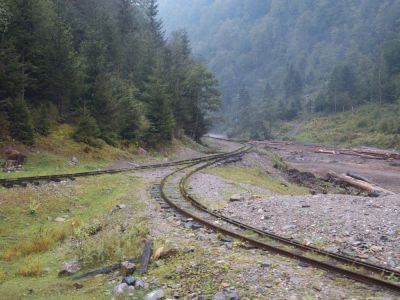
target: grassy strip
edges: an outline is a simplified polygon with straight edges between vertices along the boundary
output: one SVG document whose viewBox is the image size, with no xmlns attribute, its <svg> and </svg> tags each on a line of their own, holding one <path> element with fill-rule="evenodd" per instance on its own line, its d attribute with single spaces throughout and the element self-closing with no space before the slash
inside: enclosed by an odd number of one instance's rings
<svg viewBox="0 0 400 300">
<path fill-rule="evenodd" d="M 261 170 L 257 169 L 249 168 L 244 168 L 232 166 L 225 166 L 217 168 L 210 169 L 206 172 L 219 176 L 236 183 L 243 183 L 262 188 L 281 195 L 304 195 L 308 194 L 308 189 L 301 187 L 288 183 L 284 183 L 280 181 L 273 178 L 265 172 Z"/>
</svg>

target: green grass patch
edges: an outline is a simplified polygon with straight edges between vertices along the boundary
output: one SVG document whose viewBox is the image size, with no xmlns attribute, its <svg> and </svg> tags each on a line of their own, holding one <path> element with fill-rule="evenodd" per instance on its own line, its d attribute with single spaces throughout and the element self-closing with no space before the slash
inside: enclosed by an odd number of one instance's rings
<svg viewBox="0 0 400 300">
<path fill-rule="evenodd" d="M 64 261 L 79 260 L 85 269 L 106 265 L 128 258 L 138 256 L 142 250 L 144 241 L 148 234 L 147 210 L 140 196 L 146 193 L 144 181 L 132 175 L 121 174 L 79 179 L 72 183 L 64 184 L 50 184 L 39 187 L 18 188 L 9 190 L 0 188 L 0 295 L 6 299 L 109 299 L 112 286 L 104 285 L 104 278 L 91 278 L 81 281 L 85 287 L 79 291 L 73 288 L 73 282 L 65 278 L 58 278 L 58 272 Z M 114 209 L 118 203 L 127 204 L 127 209 Z M 63 217 L 66 221 L 60 223 L 55 221 L 55 217 Z"/>
<path fill-rule="evenodd" d="M 400 148 L 400 105 L 365 105 L 351 112 L 338 113 L 316 118 L 306 123 L 302 128 L 299 134 L 292 139 L 300 142 L 313 143 L 318 143 L 326 145 L 347 146 L 371 146 L 383 148 Z"/>
<path fill-rule="evenodd" d="M 307 189 L 299 186 L 277 180 L 272 177 L 264 171 L 259 169 L 249 168 L 245 168 L 233 166 L 225 166 L 217 168 L 209 169 L 208 172 L 215 175 L 220 176 L 234 183 L 238 184 L 243 183 L 262 188 L 277 194 L 284 195 L 305 195 L 309 193 Z"/>
</svg>

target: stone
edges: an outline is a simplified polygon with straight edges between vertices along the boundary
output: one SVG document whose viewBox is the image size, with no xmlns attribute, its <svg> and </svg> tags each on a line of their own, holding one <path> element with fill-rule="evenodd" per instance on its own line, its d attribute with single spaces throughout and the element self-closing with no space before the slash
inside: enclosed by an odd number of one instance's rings
<svg viewBox="0 0 400 300">
<path fill-rule="evenodd" d="M 57 217 L 56 216 L 55 221 L 61 223 L 66 221 L 66 219 L 62 217 Z"/>
<path fill-rule="evenodd" d="M 122 283 L 126 283 L 129 286 L 134 286 L 136 282 L 137 279 L 131 276 L 126 276 L 128 277 L 124 277 L 122 281 Z"/>
<path fill-rule="evenodd" d="M 6 172 L 12 172 L 17 171 L 21 169 L 21 165 L 19 164 L 17 160 L 10 160 L 10 159 L 6 161 L 3 166 L 3 171 Z"/>
<path fill-rule="evenodd" d="M 141 289 L 145 288 L 146 285 L 144 280 L 140 278 L 137 278 L 135 284 L 135 288 L 137 289 Z"/>
<path fill-rule="evenodd" d="M 121 263 L 120 272 L 122 276 L 128 276 L 133 274 L 136 269 L 136 265 L 127 261 Z"/>
<path fill-rule="evenodd" d="M 125 209 L 127 206 L 124 204 L 119 204 L 115 206 L 119 209 Z"/>
<path fill-rule="evenodd" d="M 73 284 L 74 288 L 77 289 L 81 289 L 85 286 L 84 285 L 78 282 L 77 282 Z"/>
<path fill-rule="evenodd" d="M 240 202 L 245 200 L 243 195 L 237 194 L 233 195 L 232 195 L 229 200 L 231 201 L 229 202 Z"/>
<path fill-rule="evenodd" d="M 129 288 L 128 284 L 124 283 L 122 283 L 118 285 L 114 288 L 114 295 L 117 296 L 121 295 L 127 292 L 128 290 L 129 292 Z"/>
<path fill-rule="evenodd" d="M 185 228 L 190 229 L 196 230 L 202 228 L 203 226 L 197 223 L 190 221 L 186 222 L 185 221 L 184 226 Z"/>
<path fill-rule="evenodd" d="M 135 153 L 138 155 L 146 155 L 147 153 L 148 152 L 144 149 L 142 148 L 138 148 L 140 149 L 137 149 Z"/>
<path fill-rule="evenodd" d="M 220 241 L 224 243 L 230 243 L 234 241 L 230 238 L 226 237 L 222 237 L 221 236 Z"/>
<path fill-rule="evenodd" d="M 282 226 L 282 230 L 288 230 L 296 228 L 297 226 L 293 224 L 289 224 L 291 225 L 287 225 L 283 227 Z"/>
<path fill-rule="evenodd" d="M 265 259 L 260 265 L 265 268 L 265 267 L 269 267 L 273 264 L 271 260 L 267 259 Z"/>
<path fill-rule="evenodd" d="M 158 300 L 163 298 L 164 296 L 164 290 L 162 289 L 157 289 L 147 294 L 143 299 L 144 300 Z"/>
<path fill-rule="evenodd" d="M 71 158 L 71 164 L 75 165 L 79 165 L 79 163 L 80 163 L 78 159 L 74 154 Z"/>
<path fill-rule="evenodd" d="M 177 266 L 175 271 L 177 274 L 181 274 L 184 273 L 184 268 L 181 266 Z"/>
<path fill-rule="evenodd" d="M 163 258 L 167 258 L 175 255 L 178 253 L 178 249 L 174 248 L 170 248 L 168 249 L 164 247 L 160 247 L 155 251 L 154 256 L 153 256 L 155 260 L 158 260 Z"/>
<path fill-rule="evenodd" d="M 225 296 L 224 292 L 220 292 L 216 293 L 213 297 L 212 300 L 226 300 L 227 298 Z"/>
<path fill-rule="evenodd" d="M 81 269 L 81 265 L 76 261 L 72 261 L 64 263 L 63 268 L 59 271 L 58 275 L 61 276 L 68 276 L 74 274 L 80 270 Z"/>
<path fill-rule="evenodd" d="M 310 267 L 310 266 L 307 262 L 301 261 L 300 261 L 298 265 L 301 267 L 306 268 Z"/>
</svg>

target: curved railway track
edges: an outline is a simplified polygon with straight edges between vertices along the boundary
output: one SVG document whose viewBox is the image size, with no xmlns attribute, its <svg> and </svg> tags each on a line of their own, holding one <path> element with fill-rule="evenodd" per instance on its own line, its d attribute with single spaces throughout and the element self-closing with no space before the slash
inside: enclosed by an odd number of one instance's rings
<svg viewBox="0 0 400 300">
<path fill-rule="evenodd" d="M 224 234 L 248 243 L 258 248 L 263 249 L 296 259 L 300 260 L 316 267 L 340 274 L 360 282 L 376 285 L 400 293 L 400 285 L 389 278 L 400 278 L 400 272 L 396 270 L 373 264 L 350 257 L 333 253 L 314 247 L 303 244 L 284 237 L 255 228 L 230 218 L 224 216 L 211 210 L 193 197 L 186 188 L 189 178 L 198 172 L 219 162 L 242 155 L 251 150 L 252 146 L 243 147 L 222 157 L 217 158 L 205 163 L 201 162 L 186 166 L 175 171 L 164 178 L 161 183 L 160 188 L 160 193 L 163 200 L 170 206 L 183 215 L 209 228 Z"/>
<path fill-rule="evenodd" d="M 186 188 L 189 178 L 200 171 L 220 162 L 227 162 L 231 159 L 242 156 L 254 147 L 251 145 L 244 145 L 232 152 L 212 155 L 186 160 L 164 163 L 146 165 L 128 168 L 113 169 L 75 173 L 5 179 L 0 179 L 0 185 L 9 188 L 16 186 L 24 186 L 30 183 L 34 184 L 43 181 L 53 181 L 57 182 L 64 179 L 73 179 L 79 177 L 85 177 L 119 173 L 175 166 L 184 166 L 166 176 L 160 184 L 160 193 L 163 200 L 170 206 L 183 215 L 190 218 L 207 227 L 221 233 L 243 241 L 262 249 L 303 261 L 316 267 L 340 274 L 358 281 L 379 286 L 400 293 L 400 285 L 388 278 L 400 278 L 400 271 L 373 264 L 350 257 L 329 252 L 315 247 L 309 246 L 281 236 L 255 228 L 215 212 L 201 203 L 190 194 Z M 243 143 L 243 141 L 232 141 L 236 143 Z M 228 142 L 232 140 L 222 139 Z"/>
</svg>

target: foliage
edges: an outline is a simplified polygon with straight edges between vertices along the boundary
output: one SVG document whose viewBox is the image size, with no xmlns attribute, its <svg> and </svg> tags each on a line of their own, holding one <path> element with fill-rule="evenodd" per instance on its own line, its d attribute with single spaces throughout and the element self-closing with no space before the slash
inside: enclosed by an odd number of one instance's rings
<svg viewBox="0 0 400 300">
<path fill-rule="evenodd" d="M 171 92 L 176 83 L 175 71 L 184 68 L 185 73 L 180 73 L 179 80 L 202 67 L 205 74 L 209 72 L 191 56 L 190 46 L 183 53 L 173 39 L 169 42 L 165 39 L 163 25 L 158 16 L 158 5 L 156 0 L 137 1 L 119 0 L 94 0 L 71 1 L 45 0 L 0 0 L 0 104 L 8 98 L 9 106 L 0 105 L 1 139 L 11 138 L 32 145 L 34 136 L 30 119 L 32 115 L 36 135 L 48 135 L 54 121 L 79 125 L 74 137 L 78 140 L 98 147 L 105 142 L 115 146 L 122 140 L 138 143 L 151 143 L 145 139 L 152 137 L 147 132 L 161 130 L 156 123 L 163 123 L 165 128 L 158 138 L 167 141 L 177 132 L 183 129 L 197 137 L 205 131 L 208 124 L 208 113 L 215 108 L 209 106 L 218 93 L 204 93 L 199 97 L 193 93 L 193 85 L 199 86 L 202 91 L 211 85 L 200 76 L 191 77 L 191 85 L 182 83 L 179 93 L 183 97 L 165 101 L 160 113 L 153 116 L 148 110 L 148 85 L 152 84 L 154 69 L 158 68 L 164 87 L 158 91 L 158 98 L 150 101 L 155 103 L 162 99 L 172 98 L 175 94 Z M 186 122 L 174 122 L 171 113 L 178 120 L 181 107 L 189 107 L 196 112 L 184 116 Z M 187 37 L 181 41 L 187 46 L 189 42 Z M 212 82 L 212 89 L 216 88 L 216 82 Z M 56 112 L 48 108 L 55 107 Z"/>
</svg>

